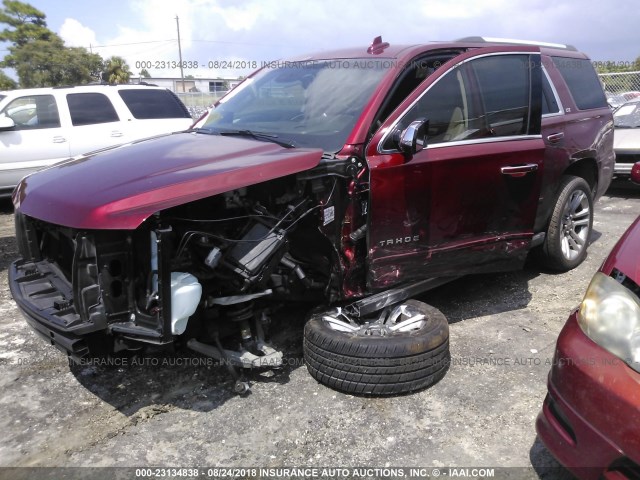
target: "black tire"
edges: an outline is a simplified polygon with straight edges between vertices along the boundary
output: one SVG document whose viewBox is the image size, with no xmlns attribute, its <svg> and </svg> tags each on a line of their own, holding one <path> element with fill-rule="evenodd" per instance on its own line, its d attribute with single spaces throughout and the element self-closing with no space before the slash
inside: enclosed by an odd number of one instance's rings
<svg viewBox="0 0 640 480">
<path fill-rule="evenodd" d="M 562 272 L 570 270 L 581 264 L 586 257 L 588 245 L 593 224 L 593 200 L 591 188 L 583 178 L 572 176 L 565 176 L 561 183 L 555 206 L 552 213 L 544 243 L 541 249 L 541 258 L 544 265 L 551 269 Z M 577 224 L 586 220 L 586 225 Z M 582 241 L 581 245 L 576 241 L 578 238 Z M 573 205 L 577 200 L 581 200 L 574 207 Z"/>
<path fill-rule="evenodd" d="M 415 300 L 409 300 L 403 303 L 425 315 L 424 325 L 418 329 L 408 332 L 395 332 L 386 336 L 364 335 L 360 333 L 342 332 L 331 328 L 323 318 L 326 312 L 314 313 L 305 325 L 303 351 L 309 373 L 319 382 L 332 388 L 348 393 L 364 395 L 390 395 L 416 391 L 435 384 L 445 375 L 450 363 L 448 323 L 444 315 L 436 308 Z"/>
</svg>

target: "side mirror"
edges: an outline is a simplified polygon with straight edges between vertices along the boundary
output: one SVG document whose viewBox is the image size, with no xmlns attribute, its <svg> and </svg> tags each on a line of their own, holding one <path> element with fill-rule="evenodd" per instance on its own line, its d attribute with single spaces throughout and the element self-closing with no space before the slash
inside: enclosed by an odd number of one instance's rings
<svg viewBox="0 0 640 480">
<path fill-rule="evenodd" d="M 640 162 L 638 162 L 633 165 L 631 172 L 631 180 L 635 183 L 640 184 Z"/>
<path fill-rule="evenodd" d="M 9 117 L 3 116 L 1 117 L 0 118 L 0 131 L 9 130 L 15 128 L 15 122 Z"/>
<path fill-rule="evenodd" d="M 398 147 L 408 159 L 417 153 L 424 149 L 427 145 L 427 133 L 429 121 L 424 119 L 419 119 L 412 122 L 400 133 L 397 141 Z"/>
</svg>

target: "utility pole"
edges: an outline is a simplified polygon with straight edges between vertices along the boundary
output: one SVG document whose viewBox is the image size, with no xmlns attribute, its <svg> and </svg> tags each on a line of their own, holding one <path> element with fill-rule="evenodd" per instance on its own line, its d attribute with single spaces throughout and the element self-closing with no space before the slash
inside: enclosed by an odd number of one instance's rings
<svg viewBox="0 0 640 480">
<path fill-rule="evenodd" d="M 185 92 L 185 86 L 184 79 L 183 66 L 181 48 L 180 30 L 179 27 L 179 18 L 176 14 L 175 20 L 176 18 L 177 30 L 178 40 L 179 58 L 181 77 L 181 81 L 183 92 Z"/>
</svg>

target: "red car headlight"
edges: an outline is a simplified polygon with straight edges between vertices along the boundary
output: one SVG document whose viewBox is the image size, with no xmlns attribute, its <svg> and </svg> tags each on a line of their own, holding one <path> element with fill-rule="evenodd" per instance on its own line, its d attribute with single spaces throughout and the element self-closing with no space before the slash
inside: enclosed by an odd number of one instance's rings
<svg viewBox="0 0 640 480">
<path fill-rule="evenodd" d="M 612 278 L 598 271 L 593 278 L 588 288 L 578 313 L 578 323 L 586 335 L 599 345 L 624 361 L 635 370 L 640 372 L 640 299 L 631 291 Z"/>
</svg>

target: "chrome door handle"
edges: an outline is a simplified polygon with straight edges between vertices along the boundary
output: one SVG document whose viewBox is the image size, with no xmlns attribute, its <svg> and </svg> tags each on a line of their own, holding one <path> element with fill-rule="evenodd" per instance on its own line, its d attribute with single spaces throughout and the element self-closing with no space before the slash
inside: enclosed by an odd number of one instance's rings
<svg viewBox="0 0 640 480">
<path fill-rule="evenodd" d="M 111 137 L 122 137 L 123 135 L 123 133 L 119 131 L 112 131 L 111 133 Z"/>
<path fill-rule="evenodd" d="M 526 165 L 509 166 L 501 167 L 501 174 L 508 175 L 514 177 L 522 177 L 528 173 L 533 172 L 538 170 L 538 164 L 524 164 Z"/>
<path fill-rule="evenodd" d="M 560 140 L 564 138 L 564 134 L 563 132 L 559 132 L 557 133 L 551 134 L 547 136 L 547 140 L 551 143 L 556 143 L 560 141 Z"/>
<path fill-rule="evenodd" d="M 65 143 L 67 139 L 61 136 L 54 136 L 53 139 L 53 143 Z"/>
</svg>

